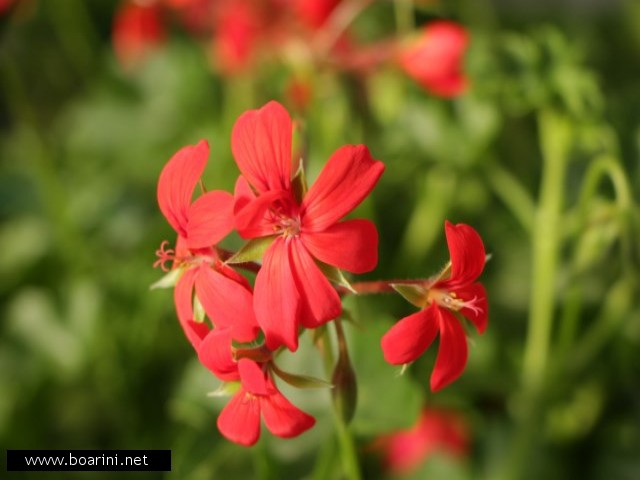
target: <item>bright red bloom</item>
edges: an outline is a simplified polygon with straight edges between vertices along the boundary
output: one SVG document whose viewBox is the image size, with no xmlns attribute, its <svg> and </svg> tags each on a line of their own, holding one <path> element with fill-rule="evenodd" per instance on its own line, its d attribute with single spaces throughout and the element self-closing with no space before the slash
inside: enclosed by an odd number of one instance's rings
<svg viewBox="0 0 640 480">
<path fill-rule="evenodd" d="M 376 441 L 374 448 L 382 450 L 384 465 L 390 471 L 397 474 L 408 474 L 430 457 L 439 452 L 444 452 L 455 457 L 465 457 L 469 450 L 469 434 L 467 425 L 463 418 L 453 411 L 425 408 L 422 412 L 417 423 L 409 429 L 383 436 Z"/>
<path fill-rule="evenodd" d="M 448 21 L 438 21 L 427 25 L 416 39 L 401 45 L 398 55 L 398 62 L 408 75 L 414 79 L 424 88 L 439 96 L 452 97 L 462 93 L 466 88 L 468 83 L 463 71 L 463 59 L 468 43 L 468 33 L 462 26 Z"/>
<path fill-rule="evenodd" d="M 265 367 L 251 360 L 245 359 L 240 359 L 237 364 L 238 375 L 241 381 L 241 388 L 232 398 L 222 411 L 218 418 L 217 424 L 220 431 L 227 439 L 245 446 L 250 446 L 256 443 L 260 434 L 260 418 L 262 417 L 267 427 L 274 435 L 284 438 L 291 438 L 299 435 L 315 425 L 315 419 L 295 406 L 285 398 L 276 386 Z"/>
<path fill-rule="evenodd" d="M 233 228 L 233 198 L 231 194 L 221 191 L 213 191 L 205 193 L 192 202 L 193 192 L 205 168 L 209 152 L 208 144 L 203 140 L 196 145 L 184 147 L 175 154 L 162 170 L 158 184 L 158 201 L 161 211 L 178 235 L 175 251 L 162 248 L 157 252 L 160 257 L 156 266 L 173 260 L 173 268 L 181 268 L 183 272 L 174 290 L 174 295 L 178 317 L 188 339 L 196 349 L 210 330 L 206 323 L 194 321 L 193 302 L 194 287 L 200 301 L 212 322 L 218 327 L 231 328 L 237 341 L 252 341 L 257 333 L 257 325 L 253 316 L 251 291 L 247 282 L 243 277 L 221 262 L 214 247 L 216 243 L 226 236 Z"/>
<path fill-rule="evenodd" d="M 303 24 L 311 29 L 316 30 L 320 28 L 330 16 L 341 1 L 342 0 L 291 0 L 296 16 L 300 19 Z"/>
<path fill-rule="evenodd" d="M 154 3 L 146 5 L 126 2 L 120 6 L 114 18 L 112 37 L 116 56 L 122 65 L 126 68 L 130 68 L 139 62 L 148 52 L 152 48 L 162 43 L 165 38 L 165 29 L 162 22 L 160 6 Z"/>
<path fill-rule="evenodd" d="M 464 224 L 453 225 L 447 221 L 445 225 L 446 235 L 451 258 L 450 276 L 445 279 L 438 279 L 426 288 L 423 310 L 402 319 L 391 328 L 382 338 L 381 345 L 386 361 L 395 365 L 407 364 L 417 359 L 440 333 L 440 343 L 436 363 L 430 382 L 432 391 L 437 391 L 457 379 L 461 374 L 467 362 L 468 352 L 465 334 L 459 320 L 452 312 L 459 312 L 472 322 L 480 334 L 486 329 L 488 318 L 488 306 L 485 289 L 480 283 L 474 283 L 483 271 L 485 260 L 485 250 L 481 238 L 473 228 Z"/>
<path fill-rule="evenodd" d="M 296 197 L 292 183 L 292 122 L 286 110 L 277 102 L 271 102 L 262 108 L 244 113 L 235 124 L 232 135 L 232 151 L 242 174 L 236 185 L 235 217 L 237 230 L 243 238 L 273 236 L 274 240 L 265 253 L 262 266 L 255 280 L 254 306 L 257 320 L 265 335 L 268 348 L 275 349 L 282 344 L 295 351 L 298 343 L 298 327 L 314 328 L 338 316 L 341 312 L 341 299 L 317 265 L 318 261 L 355 273 L 371 271 L 377 263 L 378 236 L 374 223 L 361 219 L 340 221 L 363 200 L 373 188 L 384 170 L 384 165 L 372 158 L 364 145 L 342 147 L 333 154 L 316 181 L 300 201 Z"/>
</svg>

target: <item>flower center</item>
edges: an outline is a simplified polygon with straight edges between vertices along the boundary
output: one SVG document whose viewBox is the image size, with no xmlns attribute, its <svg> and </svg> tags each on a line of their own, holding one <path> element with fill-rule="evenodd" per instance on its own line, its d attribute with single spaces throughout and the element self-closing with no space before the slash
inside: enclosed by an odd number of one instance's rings
<svg viewBox="0 0 640 480">
<path fill-rule="evenodd" d="M 431 289 L 428 294 L 426 303 L 431 304 L 434 302 L 440 306 L 456 311 L 459 311 L 465 308 L 472 310 L 477 315 L 481 314 L 484 310 L 478 306 L 480 299 L 475 296 L 472 299 L 466 300 L 459 298 L 455 292 L 450 292 L 445 290 Z"/>
<path fill-rule="evenodd" d="M 282 235 L 286 237 L 294 237 L 300 234 L 301 224 L 299 216 L 291 217 L 283 215 L 278 215 L 275 220 L 274 229 L 277 233 Z"/>
</svg>

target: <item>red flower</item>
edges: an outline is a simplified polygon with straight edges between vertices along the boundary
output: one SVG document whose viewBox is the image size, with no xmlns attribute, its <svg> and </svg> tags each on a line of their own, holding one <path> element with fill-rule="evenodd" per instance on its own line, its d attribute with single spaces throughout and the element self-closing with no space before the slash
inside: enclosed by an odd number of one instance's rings
<svg viewBox="0 0 640 480">
<path fill-rule="evenodd" d="M 383 336 L 381 344 L 386 362 L 397 365 L 406 364 L 415 360 L 426 350 L 439 333 L 440 343 L 436 363 L 430 382 L 432 391 L 437 391 L 457 379 L 461 374 L 467 362 L 468 351 L 465 334 L 460 322 L 452 312 L 459 312 L 471 321 L 480 334 L 486 329 L 488 318 L 488 305 L 484 287 L 479 283 L 474 283 L 483 270 L 485 262 L 485 251 L 481 238 L 473 228 L 464 224 L 453 225 L 447 221 L 445 225 L 447 241 L 451 257 L 450 276 L 445 279 L 437 279 L 424 290 L 423 310 L 402 319 Z"/>
<path fill-rule="evenodd" d="M 418 421 L 412 428 L 383 436 L 375 442 L 374 448 L 382 450 L 384 465 L 390 471 L 396 474 L 408 474 L 430 457 L 440 451 L 456 457 L 463 457 L 468 454 L 469 446 L 469 437 L 468 428 L 463 418 L 452 411 L 424 408 Z"/>
<path fill-rule="evenodd" d="M 204 170 L 209 153 L 209 146 L 204 140 L 193 146 L 184 147 L 175 154 L 162 170 L 158 184 L 158 201 L 161 211 L 178 235 L 175 251 L 164 249 L 165 241 L 157 253 L 160 258 L 155 264 L 164 266 L 165 261 L 173 261 L 173 268 L 182 268 L 182 274 L 174 290 L 174 295 L 178 317 L 188 339 L 196 349 L 210 330 L 206 323 L 194 321 L 193 304 L 193 292 L 195 287 L 197 295 L 209 317 L 215 325 L 231 329 L 238 341 L 252 341 L 257 333 L 257 325 L 253 319 L 251 293 L 247 281 L 233 270 L 221 262 L 213 246 L 230 232 L 233 226 L 233 198 L 231 194 L 221 191 L 212 191 L 204 194 L 191 203 L 193 192 Z"/>
<path fill-rule="evenodd" d="M 304 25 L 313 30 L 319 29 L 331 15 L 341 1 L 342 0 L 292 0 L 292 6 L 294 9 L 296 15 Z"/>
<path fill-rule="evenodd" d="M 124 3 L 119 8 L 114 18 L 112 38 L 116 55 L 123 67 L 130 68 L 139 62 L 151 48 L 163 42 L 165 37 L 165 30 L 161 18 L 161 11 L 159 5 L 155 4 L 142 5 L 135 3 Z"/>
<path fill-rule="evenodd" d="M 398 61 L 401 67 L 424 88 L 439 96 L 452 97 L 462 93 L 466 88 L 468 82 L 463 72 L 463 58 L 468 42 L 468 32 L 461 26 L 449 21 L 438 21 L 427 25 L 416 39 L 400 46 Z"/>
<path fill-rule="evenodd" d="M 274 435 L 284 438 L 289 438 L 297 436 L 309 429 L 315 424 L 315 419 L 296 407 L 283 396 L 264 367 L 250 359 L 240 359 L 237 364 L 238 374 L 241 381 L 241 388 L 232 398 L 222 411 L 218 418 L 217 424 L 220 431 L 227 439 L 245 446 L 250 446 L 256 443 L 260 434 L 260 418 L 262 417 L 267 427 Z"/>
<path fill-rule="evenodd" d="M 232 132 L 232 151 L 242 174 L 236 185 L 236 228 L 243 238 L 273 236 L 274 240 L 265 253 L 262 267 L 256 277 L 254 303 L 257 320 L 265 334 L 267 347 L 273 350 L 283 344 L 291 350 L 297 350 L 299 325 L 312 329 L 341 314 L 341 303 L 338 295 L 318 266 L 317 261 L 355 273 L 371 271 L 377 263 L 377 230 L 371 221 L 360 219 L 339 221 L 363 200 L 374 187 L 385 167 L 373 158 L 364 145 L 342 147 L 333 154 L 315 182 L 301 200 L 297 200 L 292 183 L 292 122 L 286 110 L 277 102 L 270 102 L 261 109 L 247 112 L 238 119 Z"/>
</svg>

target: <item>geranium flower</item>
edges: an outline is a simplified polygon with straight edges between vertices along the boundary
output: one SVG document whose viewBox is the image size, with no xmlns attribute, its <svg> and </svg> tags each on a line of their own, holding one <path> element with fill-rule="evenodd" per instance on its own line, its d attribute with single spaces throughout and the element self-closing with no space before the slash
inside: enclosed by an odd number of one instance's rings
<svg viewBox="0 0 640 480">
<path fill-rule="evenodd" d="M 286 399 L 278 389 L 265 366 L 248 359 L 240 359 L 237 363 L 238 376 L 241 382 L 240 388 L 221 412 L 216 423 L 220 431 L 227 439 L 245 446 L 250 446 L 256 443 L 260 435 L 261 416 L 266 426 L 271 433 L 282 438 L 291 438 L 299 435 L 315 425 L 315 419 L 298 408 Z"/>
<path fill-rule="evenodd" d="M 154 3 L 144 4 L 125 2 L 118 9 L 114 18 L 112 36 L 115 53 L 117 58 L 123 67 L 130 68 L 139 62 L 148 52 L 152 48 L 162 43 L 165 38 L 165 28 L 161 18 L 161 11 L 160 6 Z"/>
<path fill-rule="evenodd" d="M 447 278 L 438 278 L 424 287 L 418 299 L 423 309 L 416 313 L 402 319 L 391 328 L 382 338 L 381 345 L 386 361 L 395 365 L 402 365 L 415 361 L 428 347 L 439 333 L 440 343 L 435 366 L 430 381 L 431 391 L 437 391 L 457 379 L 461 374 L 467 362 L 468 350 L 464 330 L 454 312 L 459 312 L 473 323 L 479 333 L 483 333 L 486 328 L 488 319 L 488 306 L 485 289 L 480 283 L 474 283 L 483 271 L 485 260 L 485 250 L 481 238 L 473 228 L 464 224 L 453 225 L 447 221 L 445 225 L 446 235 L 451 259 L 450 268 L 445 270 L 445 276 L 450 269 L 450 274 Z"/>
<path fill-rule="evenodd" d="M 301 200 L 297 198 L 292 183 L 292 122 L 286 110 L 277 102 L 270 102 L 262 108 L 244 113 L 235 124 L 232 134 L 232 151 L 242 174 L 236 185 L 235 219 L 238 232 L 244 239 L 271 236 L 275 239 L 264 254 L 263 263 L 255 282 L 254 303 L 257 320 L 266 337 L 266 345 L 273 350 L 282 344 L 295 351 L 298 344 L 298 325 L 313 329 L 341 314 L 341 299 L 318 266 L 317 261 L 355 273 L 371 271 L 377 263 L 378 234 L 374 224 L 366 219 L 340 220 L 356 207 L 374 187 L 385 166 L 372 158 L 367 148 L 362 145 L 340 147 L 330 158 L 318 178 Z"/>
<path fill-rule="evenodd" d="M 233 195 L 222 191 L 213 191 L 205 193 L 192 202 L 193 192 L 205 168 L 209 152 L 207 141 L 201 141 L 197 145 L 184 147 L 173 156 L 162 170 L 158 184 L 158 201 L 161 211 L 178 235 L 175 249 L 165 250 L 165 241 L 156 254 L 160 257 L 155 265 L 165 268 L 164 263 L 172 260 L 174 269 L 179 268 L 182 274 L 175 287 L 174 296 L 178 317 L 188 339 L 196 349 L 209 331 L 207 324 L 194 320 L 193 303 L 193 288 L 212 322 L 218 326 L 232 328 L 238 341 L 252 341 L 257 333 L 257 325 L 248 321 L 238 321 L 238 319 L 249 319 L 253 317 L 250 287 L 244 277 L 222 263 L 214 246 L 233 229 Z"/>
<path fill-rule="evenodd" d="M 466 89 L 468 82 L 463 72 L 463 58 L 468 42 L 468 33 L 463 27 L 455 23 L 447 21 L 437 21 L 425 26 L 417 37 L 399 46 L 398 61 L 402 69 L 425 89 L 437 95 L 445 97 L 452 97 L 460 94 Z"/>
<path fill-rule="evenodd" d="M 430 457 L 441 452 L 458 458 L 465 457 L 469 450 L 469 433 L 467 424 L 461 416 L 453 411 L 431 408 L 424 408 L 418 420 L 414 426 L 408 429 L 395 432 L 378 438 L 372 448 L 381 451 L 385 468 L 395 474 L 409 474 Z"/>
</svg>

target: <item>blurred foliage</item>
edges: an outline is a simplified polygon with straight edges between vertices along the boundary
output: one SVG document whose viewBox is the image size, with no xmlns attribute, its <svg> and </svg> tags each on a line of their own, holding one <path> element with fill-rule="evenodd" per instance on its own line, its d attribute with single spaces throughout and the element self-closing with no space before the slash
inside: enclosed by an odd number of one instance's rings
<svg viewBox="0 0 640 480">
<path fill-rule="evenodd" d="M 522 402 L 520 385 L 531 285 L 531 244 L 545 152 L 540 142 L 539 112 L 551 109 L 570 121 L 572 144 L 565 182 L 559 269 L 553 284 L 555 320 L 546 389 L 539 406 L 540 420 L 523 478 L 640 478 L 640 310 L 638 306 L 638 208 L 640 137 L 640 7 L 632 0 L 586 8 L 578 2 L 558 2 L 530 10 L 526 2 L 452 1 L 416 3 L 416 24 L 442 17 L 457 19 L 471 30 L 472 41 L 466 64 L 473 88 L 455 101 L 432 97 L 392 67 L 376 70 L 364 79 L 330 70 L 313 72 L 311 103 L 300 123 L 309 142 L 308 171 L 313 179 L 331 152 L 344 143 L 365 143 L 387 167 L 382 181 L 358 213 L 376 220 L 381 236 L 379 268 L 364 278 L 411 278 L 432 275 L 447 259 L 443 220 L 470 223 L 480 232 L 492 257 L 483 276 L 491 304 L 490 327 L 482 337 L 471 332 L 469 365 L 459 381 L 435 396 L 428 391 L 428 379 L 435 356 L 434 347 L 403 375 L 383 362 L 378 339 L 393 321 L 412 312 L 412 307 L 396 297 L 369 298 L 349 303 L 357 323 L 347 329 L 358 386 L 358 403 L 352 427 L 370 479 L 385 476 L 365 453 L 374 436 L 412 425 L 423 403 L 457 408 L 472 424 L 473 452 L 463 465 L 437 456 L 408 478 L 495 478 L 508 460 Z M 265 435 L 253 450 L 224 441 L 214 425 L 223 401 L 205 396 L 219 383 L 198 364 L 177 323 L 170 292 L 147 290 L 161 274 L 151 268 L 155 248 L 173 233 L 156 207 L 155 186 L 162 165 L 180 147 L 206 137 L 213 151 L 205 174 L 206 184 L 231 190 L 237 173 L 228 143 L 236 116 L 273 98 L 285 101 L 286 66 L 274 66 L 228 79 L 213 73 L 199 43 L 177 32 L 133 71 L 122 72 L 111 49 L 110 30 L 115 4 L 112 0 L 48 2 L 23 1 L 0 18 L 0 444 L 7 448 L 172 449 L 174 478 L 340 478 L 328 391 L 287 391 L 293 402 L 317 416 L 318 426 L 300 438 L 287 441 Z M 363 38 L 394 34 L 396 27 L 391 3 L 377 2 L 362 13 L 355 25 Z M 324 376 L 309 338 L 297 354 L 282 362 L 288 371 Z M 224 245 L 235 250 L 241 244 L 235 236 Z"/>
</svg>

